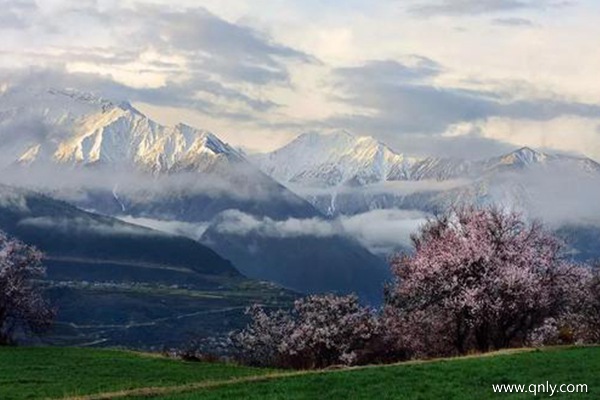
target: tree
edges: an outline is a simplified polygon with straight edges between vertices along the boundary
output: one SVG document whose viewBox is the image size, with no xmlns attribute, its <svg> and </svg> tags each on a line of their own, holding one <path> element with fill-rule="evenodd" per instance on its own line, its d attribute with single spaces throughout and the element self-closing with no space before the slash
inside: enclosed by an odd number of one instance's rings
<svg viewBox="0 0 600 400">
<path fill-rule="evenodd" d="M 585 282 L 584 290 L 580 291 L 581 295 L 574 314 L 575 323 L 573 323 L 575 336 L 578 341 L 589 343 L 600 343 L 600 265 L 597 265 L 594 269 L 589 272 L 589 277 Z"/>
<path fill-rule="evenodd" d="M 43 298 L 39 288 L 34 281 L 44 276 L 45 271 L 41 262 L 42 256 L 39 251 L 17 240 L 8 238 L 5 234 L 0 232 L 0 345 L 13 343 L 16 332 L 40 332 L 47 328 L 51 325 L 55 312 Z"/>
<path fill-rule="evenodd" d="M 483 351 L 508 347 L 515 342 L 524 340 L 528 332 L 540 325 L 548 318 L 558 316 L 568 300 L 564 282 L 578 275 L 579 268 L 564 261 L 561 257 L 562 243 L 537 223 L 527 223 L 519 214 L 495 209 L 464 208 L 438 217 L 428 222 L 413 239 L 414 253 L 399 256 L 391 262 L 396 281 L 387 290 L 387 306 L 399 310 L 400 315 L 418 312 L 423 323 L 438 337 L 437 344 L 445 343 L 447 352 L 463 354 L 473 349 Z"/>
<path fill-rule="evenodd" d="M 336 364 L 355 364 L 364 362 L 365 353 L 368 349 L 368 343 L 378 335 L 379 329 L 378 320 L 372 311 L 360 305 L 356 296 L 314 295 L 296 301 L 291 311 L 280 310 L 269 313 L 260 307 L 255 306 L 248 311 L 253 320 L 246 329 L 233 335 L 232 340 L 244 361 L 251 364 L 298 368 L 320 368 Z"/>
</svg>

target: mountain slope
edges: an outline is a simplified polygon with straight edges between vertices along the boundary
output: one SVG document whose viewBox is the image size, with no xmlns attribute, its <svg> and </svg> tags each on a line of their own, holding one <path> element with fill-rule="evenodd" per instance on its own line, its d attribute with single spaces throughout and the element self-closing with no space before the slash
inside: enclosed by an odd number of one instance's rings
<svg viewBox="0 0 600 400">
<path fill-rule="evenodd" d="M 342 233 L 324 234 L 283 229 L 277 230 L 278 221 L 253 220 L 254 227 L 245 228 L 249 216 L 234 212 L 220 214 L 202 235 L 200 241 L 234 262 L 241 272 L 252 278 L 268 280 L 298 292 L 310 294 L 334 292 L 342 294 L 354 293 L 360 296 L 362 301 L 373 304 L 382 303 L 384 283 L 391 278 L 391 272 L 386 262 L 373 254 L 361 245 Z M 292 227 L 302 221 L 289 220 L 282 223 Z"/>
</svg>

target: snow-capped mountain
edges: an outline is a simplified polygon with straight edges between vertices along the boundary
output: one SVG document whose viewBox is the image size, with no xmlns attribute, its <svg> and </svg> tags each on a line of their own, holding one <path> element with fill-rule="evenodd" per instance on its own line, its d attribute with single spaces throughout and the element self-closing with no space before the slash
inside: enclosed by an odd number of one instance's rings
<svg viewBox="0 0 600 400">
<path fill-rule="evenodd" d="M 223 142 L 212 133 L 181 125 L 167 127 L 155 122 L 127 103 L 114 102 L 95 95 L 69 90 L 37 90 L 21 88 L 0 93 L 0 158 L 7 166 L 0 177 L 14 184 L 31 187 L 83 209 L 114 217 L 132 217 L 132 221 L 147 220 L 160 227 L 163 223 L 201 226 L 212 232 L 222 212 L 234 210 L 256 220 L 286 221 L 290 219 L 316 219 L 325 217 L 314 206 L 262 172 L 241 153 Z M 323 292 L 360 293 L 371 299 L 379 298 L 381 286 L 388 274 L 382 260 L 368 251 L 362 244 L 342 234 L 336 234 L 326 238 L 287 241 L 280 237 L 268 236 L 251 239 L 230 233 L 218 234 L 218 243 L 214 232 L 210 237 L 211 244 L 225 260 L 235 259 L 240 269 L 259 280 L 268 280 L 311 293 Z M 252 240 L 260 242 L 260 252 Z M 295 251 L 303 253 L 302 262 Z"/>
<path fill-rule="evenodd" d="M 551 155 L 525 147 L 508 154 L 489 159 L 474 161 L 453 158 L 415 157 L 396 152 L 384 144 L 369 136 L 355 136 L 346 131 L 335 131 L 331 133 L 320 133 L 312 132 L 301 135 L 285 146 L 270 153 L 254 155 L 252 158 L 263 171 L 283 183 L 298 186 L 327 188 L 346 185 L 361 186 L 390 181 L 419 181 L 428 180 L 443 181 L 462 178 L 477 179 L 485 175 L 509 171 L 517 171 L 540 167 L 555 167 L 574 168 L 590 173 L 600 173 L 600 164 L 588 158 L 564 155 Z"/>
<path fill-rule="evenodd" d="M 0 92 L 0 168 L 5 168 L 4 180 L 16 185 L 26 185 L 64 199 L 84 208 L 111 215 L 122 215 L 194 222 L 208 221 L 220 212 L 232 208 L 259 215 L 265 215 L 276 218 L 320 216 L 319 212 L 310 204 L 259 170 L 240 152 L 222 141 L 214 134 L 182 124 L 170 127 L 157 123 L 126 102 L 111 101 L 100 96 L 71 89 L 65 90 L 16 86 Z"/>
<path fill-rule="evenodd" d="M 524 147 L 508 154 L 486 160 L 480 161 L 477 165 L 479 174 L 494 172 L 494 173 L 508 171 L 530 170 L 534 168 L 556 168 L 564 170 L 570 170 L 574 173 L 600 174 L 600 164 L 590 158 L 578 156 L 559 154 L 550 154 L 534 150 L 528 147 Z"/>
<path fill-rule="evenodd" d="M 453 158 L 413 157 L 398 153 L 371 137 L 358 137 L 344 131 L 329 133 L 310 133 L 302 135 L 282 148 L 271 153 L 254 156 L 254 160 L 264 171 L 283 183 L 290 186 L 324 213 L 331 215 L 356 214 L 374 209 L 395 208 L 433 211 L 462 204 L 501 204 L 524 210 L 537 209 L 552 188 L 565 186 L 558 181 L 579 182 L 578 188 L 597 185 L 600 181 L 600 164 L 588 158 L 561 154 L 549 154 L 525 147 L 494 158 L 479 160 L 466 160 Z"/>
<path fill-rule="evenodd" d="M 371 137 L 361 137 L 355 136 L 346 131 L 336 131 L 328 134 L 322 134 L 313 132 L 304 134 L 282 148 L 271 153 L 256 155 L 252 158 L 263 171 L 281 182 L 312 186 L 327 187 L 350 183 L 361 185 L 389 180 L 401 180 L 410 178 L 410 171 L 418 160 L 396 153 L 385 145 Z"/>
<path fill-rule="evenodd" d="M 182 170 L 205 172 L 216 168 L 220 162 L 240 162 L 244 157 L 209 131 L 200 130 L 181 124 L 171 127 L 163 126 L 153 121 L 126 102 L 118 104 L 94 95 L 70 90 L 60 90 L 52 89 L 37 91 L 19 89 L 6 91 L 0 97 L 0 122 L 6 130 L 24 129 L 19 126 L 19 121 L 35 121 L 46 130 L 31 136 L 24 132 L 19 143 L 20 149 L 15 149 L 14 162 L 29 165 L 49 161 L 60 164 L 73 165 L 135 166 L 142 170 L 158 173 L 175 172 Z"/>
</svg>

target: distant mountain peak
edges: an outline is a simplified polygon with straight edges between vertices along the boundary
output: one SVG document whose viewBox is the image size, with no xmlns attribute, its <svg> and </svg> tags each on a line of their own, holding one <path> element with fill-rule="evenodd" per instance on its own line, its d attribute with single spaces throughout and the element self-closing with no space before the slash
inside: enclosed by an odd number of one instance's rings
<svg viewBox="0 0 600 400">
<path fill-rule="evenodd" d="M 406 177 L 408 169 L 416 160 L 395 152 L 387 146 L 371 136 L 358 136 L 346 130 L 332 130 L 321 132 L 312 131 L 302 134 L 287 145 L 269 154 L 257 155 L 253 158 L 266 173 L 285 183 L 303 184 L 328 187 L 349 184 L 353 185 L 379 182 L 394 178 Z"/>
<path fill-rule="evenodd" d="M 545 162 L 550 157 L 547 154 L 540 152 L 529 147 L 523 147 L 501 157 L 499 161 L 503 164 L 509 164 L 513 165 L 518 164 L 523 166 Z"/>
</svg>

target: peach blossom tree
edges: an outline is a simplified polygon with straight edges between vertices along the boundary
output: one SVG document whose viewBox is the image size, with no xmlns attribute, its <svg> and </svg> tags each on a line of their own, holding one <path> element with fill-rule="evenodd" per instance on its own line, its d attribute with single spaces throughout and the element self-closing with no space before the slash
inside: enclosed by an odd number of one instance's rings
<svg viewBox="0 0 600 400">
<path fill-rule="evenodd" d="M 14 343 L 14 337 L 17 332 L 40 332 L 47 328 L 51 325 L 54 315 L 54 311 L 44 299 L 40 289 L 35 280 L 44 276 L 45 270 L 41 262 L 42 256 L 39 251 L 17 240 L 8 238 L 4 233 L 0 233 L 0 345 Z"/>
<path fill-rule="evenodd" d="M 422 324 L 438 339 L 436 345 L 447 349 L 447 353 L 463 354 L 473 349 L 480 351 L 504 348 L 522 341 L 529 331 L 540 325 L 548 318 L 559 315 L 568 300 L 567 281 L 578 274 L 579 268 L 564 261 L 562 257 L 562 243 L 538 223 L 528 223 L 519 214 L 495 209 L 464 208 L 438 217 L 430 221 L 413 237 L 414 253 L 401 255 L 391 262 L 396 280 L 387 290 L 387 306 L 399 310 L 400 315 L 413 312 L 420 312 Z"/>
</svg>

